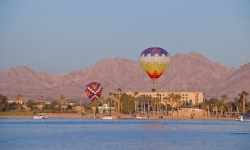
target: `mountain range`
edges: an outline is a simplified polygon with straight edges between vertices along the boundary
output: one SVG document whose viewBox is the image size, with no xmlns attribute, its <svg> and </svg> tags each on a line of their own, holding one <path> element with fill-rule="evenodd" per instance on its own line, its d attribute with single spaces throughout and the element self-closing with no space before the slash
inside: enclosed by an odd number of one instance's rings
<svg viewBox="0 0 250 150">
<path fill-rule="evenodd" d="M 220 98 L 222 94 L 227 94 L 231 101 L 240 93 L 245 89 L 249 94 L 250 90 L 250 63 L 248 63 L 238 69 L 223 66 L 215 62 L 213 62 L 201 55 L 195 52 L 191 52 L 187 54 L 176 54 L 171 57 L 169 68 L 164 73 L 156 82 L 156 86 L 153 87 L 152 81 L 142 69 L 139 62 L 127 59 L 117 57 L 113 59 L 103 58 L 92 67 L 81 70 L 76 70 L 72 72 L 56 75 L 52 75 L 45 72 L 35 72 L 24 65 L 16 68 L 11 68 L 8 70 L 0 73 L 0 93 L 6 96 L 10 99 L 14 99 L 18 93 L 22 94 L 24 99 L 39 99 L 43 94 L 48 99 L 58 99 L 60 94 L 64 94 L 67 99 L 79 99 L 81 98 L 87 101 L 87 97 L 85 93 L 85 85 L 94 81 L 101 83 L 104 88 L 103 95 L 107 99 L 109 92 L 116 92 L 118 88 L 121 88 L 123 92 L 150 92 L 154 88 L 159 92 L 163 91 L 176 92 L 184 91 L 191 92 L 204 92 L 206 98 Z"/>
</svg>

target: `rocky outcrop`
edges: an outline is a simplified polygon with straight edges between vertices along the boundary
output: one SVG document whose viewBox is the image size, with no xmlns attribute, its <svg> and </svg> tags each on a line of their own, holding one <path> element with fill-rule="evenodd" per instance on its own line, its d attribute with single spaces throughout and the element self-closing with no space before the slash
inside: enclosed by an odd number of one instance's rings
<svg viewBox="0 0 250 150">
<path fill-rule="evenodd" d="M 0 93 L 5 95 L 10 99 L 14 99 L 18 93 L 22 93 L 25 99 L 38 99 L 41 95 L 45 94 L 47 99 L 58 99 L 59 95 L 62 93 L 66 95 L 67 99 L 72 99 L 87 98 L 84 89 L 85 85 L 93 81 L 99 82 L 103 85 L 104 89 L 103 93 L 106 98 L 109 92 L 116 92 L 118 88 L 122 88 L 123 92 L 136 91 L 151 91 L 152 85 L 152 81 L 142 69 L 139 62 L 127 59 L 117 57 L 113 59 L 104 58 L 95 64 L 92 68 L 88 68 L 81 70 L 76 70 L 70 73 L 66 73 L 58 75 L 51 75 L 44 72 L 35 72 L 27 67 L 23 66 L 15 68 L 10 68 L 9 70 L 0 73 Z M 233 68 L 223 66 L 217 63 L 212 62 L 203 56 L 195 52 L 191 52 L 187 54 L 177 54 L 171 57 L 169 68 L 166 71 L 156 82 L 156 86 L 154 88 L 158 91 L 191 91 L 204 92 L 207 98 L 214 97 L 220 98 L 220 95 L 227 94 L 231 99 L 238 95 L 243 90 L 250 92 L 250 63 L 247 64 L 241 67 L 237 70 Z"/>
</svg>

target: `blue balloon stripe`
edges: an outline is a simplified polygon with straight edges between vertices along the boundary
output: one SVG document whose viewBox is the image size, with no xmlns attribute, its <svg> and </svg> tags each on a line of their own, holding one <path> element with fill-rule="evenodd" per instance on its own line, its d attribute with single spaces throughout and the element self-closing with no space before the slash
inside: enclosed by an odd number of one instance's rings
<svg viewBox="0 0 250 150">
<path fill-rule="evenodd" d="M 158 56 L 163 56 L 161 55 L 166 54 L 164 55 L 170 57 L 169 53 L 165 50 L 161 48 L 157 47 L 150 47 L 152 48 L 145 49 L 141 54 L 142 57 L 143 55 L 146 56 L 149 54 L 152 56 L 156 56 L 154 55 L 158 54 Z"/>
</svg>

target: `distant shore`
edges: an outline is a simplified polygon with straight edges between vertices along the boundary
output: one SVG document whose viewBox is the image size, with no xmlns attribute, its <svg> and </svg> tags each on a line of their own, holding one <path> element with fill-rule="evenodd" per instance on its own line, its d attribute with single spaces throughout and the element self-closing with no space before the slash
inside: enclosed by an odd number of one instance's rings
<svg viewBox="0 0 250 150">
<path fill-rule="evenodd" d="M 198 116 L 191 119 L 191 117 L 179 116 L 166 116 L 162 115 L 163 119 L 181 120 L 236 120 L 236 118 L 223 117 L 221 118 L 207 116 L 203 117 Z M 50 113 L 46 115 L 50 118 L 93 118 L 93 114 L 88 114 L 84 116 L 83 116 L 79 113 Z M 34 116 L 0 116 L 0 118 L 31 118 Z M 136 118 L 129 114 L 123 114 L 119 117 L 122 119 L 134 119 Z M 98 114 L 97 113 L 96 118 L 102 118 L 104 116 L 109 115 L 107 114 Z M 156 115 L 152 115 L 154 116 L 149 116 L 150 119 L 156 119 L 160 118 Z M 117 117 L 118 117 L 118 115 L 114 115 Z"/>
</svg>

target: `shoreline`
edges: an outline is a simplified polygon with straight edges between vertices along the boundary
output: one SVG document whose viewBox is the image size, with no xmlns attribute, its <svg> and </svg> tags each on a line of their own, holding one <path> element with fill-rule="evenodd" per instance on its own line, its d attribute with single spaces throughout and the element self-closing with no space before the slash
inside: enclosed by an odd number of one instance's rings
<svg viewBox="0 0 250 150">
<path fill-rule="evenodd" d="M 236 120 L 236 118 L 231 118 L 227 117 L 219 118 L 207 116 L 203 117 L 199 116 L 197 116 L 192 119 L 190 117 L 180 116 L 163 116 L 163 118 L 159 120 L 226 120 Z M 75 118 L 90 119 L 92 118 L 95 119 L 91 116 L 93 116 L 93 114 L 89 114 L 86 116 L 82 116 L 81 114 L 77 113 L 50 113 L 46 115 L 50 118 Z M 33 118 L 33 116 L 0 116 L 0 120 L 2 118 Z M 121 117 L 121 119 L 137 119 L 129 114 L 122 114 Z M 97 114 L 96 116 L 97 120 L 98 118 L 100 119 L 104 116 L 109 115 L 107 114 Z M 156 115 L 152 115 L 154 116 L 150 116 L 149 119 L 158 119 L 160 118 Z M 119 116 L 117 115 L 116 115 L 114 116 Z M 140 120 L 139 118 L 138 120 Z"/>
</svg>

